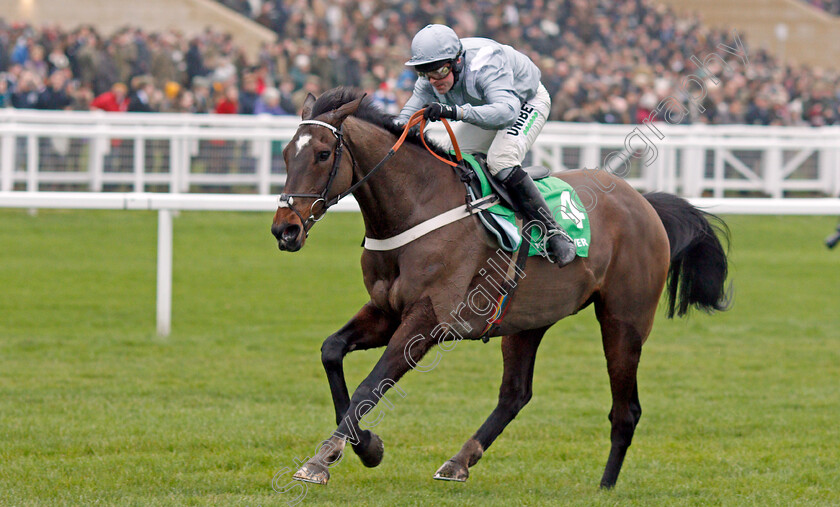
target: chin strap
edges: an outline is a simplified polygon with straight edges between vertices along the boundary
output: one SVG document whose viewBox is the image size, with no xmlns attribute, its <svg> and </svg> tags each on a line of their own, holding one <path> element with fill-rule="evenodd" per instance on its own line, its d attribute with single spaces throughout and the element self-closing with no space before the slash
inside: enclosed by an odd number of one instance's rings
<svg viewBox="0 0 840 507">
<path fill-rule="evenodd" d="M 453 80 L 453 86 L 457 84 L 463 70 L 465 63 L 463 56 L 463 48 L 452 62 Z"/>
</svg>

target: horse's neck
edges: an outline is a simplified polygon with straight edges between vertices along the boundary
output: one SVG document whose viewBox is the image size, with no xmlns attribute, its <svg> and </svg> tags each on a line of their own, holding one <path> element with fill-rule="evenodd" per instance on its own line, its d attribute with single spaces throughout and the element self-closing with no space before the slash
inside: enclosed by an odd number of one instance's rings
<svg viewBox="0 0 840 507">
<path fill-rule="evenodd" d="M 421 151 L 418 147 L 405 143 L 393 158 L 354 193 L 364 218 L 367 237 L 386 238 L 400 233 L 438 214 L 448 210 L 464 200 L 464 188 L 451 170 L 444 167 L 430 155 Z M 347 131 L 358 166 L 355 170 L 354 183 L 370 171 L 385 157 L 395 141 L 393 136 L 376 127 L 361 121 L 353 121 Z"/>
</svg>

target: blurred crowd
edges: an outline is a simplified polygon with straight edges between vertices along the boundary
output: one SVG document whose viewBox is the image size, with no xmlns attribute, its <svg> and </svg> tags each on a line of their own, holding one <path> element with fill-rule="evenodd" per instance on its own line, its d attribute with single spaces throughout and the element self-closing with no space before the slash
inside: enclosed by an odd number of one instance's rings
<svg viewBox="0 0 840 507">
<path fill-rule="evenodd" d="M 88 25 L 67 32 L 58 26 L 48 26 L 37 29 L 25 24 L 6 24 L 0 20 L 0 106 L 20 108 L 158 112 L 239 112 L 240 92 L 245 87 L 239 69 L 248 66 L 245 57 L 232 41 L 230 36 L 208 30 L 197 37 L 188 38 L 178 32 L 148 33 L 140 29 L 127 28 L 105 37 Z"/>
<path fill-rule="evenodd" d="M 87 26 L 66 32 L 58 27 L 34 28 L 21 24 L 0 25 L 0 106 L 22 107 L 245 114 L 297 114 L 307 93 L 317 94 L 338 84 L 365 88 L 385 110 L 395 114 L 410 95 L 416 76 L 404 66 L 413 34 L 430 22 L 452 26 L 461 37 L 484 36 L 509 44 L 531 57 L 540 67 L 553 102 L 550 120 L 633 124 L 642 121 L 666 96 L 680 97 L 690 112 L 685 122 L 791 125 L 840 124 L 840 72 L 798 65 L 783 65 L 758 47 L 751 47 L 746 34 L 738 34 L 748 49 L 748 64 L 729 54 L 730 69 L 708 67 L 721 80 L 717 86 L 706 78 L 707 97 L 701 106 L 690 104 L 679 90 L 684 76 L 701 73 L 689 58 L 703 58 L 723 43 L 734 47 L 734 32 L 707 27 L 695 18 L 681 17 L 651 0 L 514 0 L 505 4 L 483 0 L 436 0 L 399 2 L 395 0 L 262 0 L 219 0 L 277 32 L 277 42 L 264 45 L 256 58 L 249 61 L 230 36 L 210 29 L 192 38 L 175 31 L 149 33 L 131 27 L 106 36 Z"/>
<path fill-rule="evenodd" d="M 840 15 L 840 0 L 804 0 L 808 3 L 815 6 L 822 10 L 826 11 L 831 14 Z"/>
</svg>

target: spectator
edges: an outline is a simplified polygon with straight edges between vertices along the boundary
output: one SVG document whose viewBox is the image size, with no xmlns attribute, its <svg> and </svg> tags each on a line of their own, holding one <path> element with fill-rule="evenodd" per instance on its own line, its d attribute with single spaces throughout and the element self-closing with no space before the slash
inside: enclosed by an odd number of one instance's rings
<svg viewBox="0 0 840 507">
<path fill-rule="evenodd" d="M 33 73 L 43 81 L 47 79 L 49 71 L 49 66 L 45 60 L 45 52 L 43 47 L 39 45 L 34 45 L 31 50 L 30 57 L 24 64 L 25 68 Z"/>
<path fill-rule="evenodd" d="M 186 113 L 197 113 L 194 95 L 190 89 L 185 89 L 179 95 L 175 112 Z"/>
<path fill-rule="evenodd" d="M 49 75 L 48 83 L 44 90 L 39 95 L 35 106 L 37 109 L 54 110 L 68 109 L 74 101 L 67 92 L 66 86 L 67 82 L 66 74 L 64 70 L 58 70 Z"/>
<path fill-rule="evenodd" d="M 294 86 L 291 81 L 281 82 L 278 89 L 280 96 L 280 106 L 282 109 L 291 113 L 299 113 L 293 101 Z"/>
<path fill-rule="evenodd" d="M 169 81 L 164 84 L 163 91 L 163 96 L 160 107 L 160 112 L 165 112 L 169 113 L 174 112 L 181 112 L 179 109 L 179 102 L 181 97 L 182 89 L 181 85 L 173 81 Z"/>
<path fill-rule="evenodd" d="M 54 46 L 48 56 L 47 59 L 48 66 L 51 73 L 57 70 L 62 70 L 68 68 L 70 64 L 67 54 L 66 48 L 64 43 L 59 43 Z"/>
<path fill-rule="evenodd" d="M 37 76 L 27 70 L 22 70 L 18 79 L 14 90 L 11 95 L 11 102 L 13 107 L 23 109 L 34 109 L 37 105 L 41 83 Z"/>
<path fill-rule="evenodd" d="M 114 84 L 110 90 L 95 97 L 91 104 L 91 108 L 111 112 L 125 112 L 128 110 L 129 102 L 127 94 L 128 90 L 125 84 L 119 82 Z"/>
<path fill-rule="evenodd" d="M 155 112 L 153 105 L 153 97 L 155 90 L 154 81 L 148 76 L 137 76 L 132 81 L 132 92 L 127 109 L 128 112 L 145 112 L 143 113 Z"/>
<path fill-rule="evenodd" d="M 309 75 L 306 79 L 304 87 L 298 90 L 292 94 L 293 112 L 297 112 L 302 110 L 304 101 L 309 93 L 318 96 L 323 92 L 321 85 L 321 79 L 315 75 Z"/>
<path fill-rule="evenodd" d="M 280 92 L 275 88 L 266 88 L 258 100 L 255 107 L 255 114 L 286 115 L 290 115 L 291 113 L 283 109 L 280 105 Z"/>
<path fill-rule="evenodd" d="M 180 60 L 184 57 L 174 48 L 174 37 L 170 34 L 164 34 L 157 37 L 151 38 L 149 42 L 149 50 L 151 54 L 150 73 L 155 78 L 157 86 L 164 87 L 168 82 L 182 83 L 184 78 L 184 74 L 179 68 Z"/>
<path fill-rule="evenodd" d="M 190 41 L 188 50 L 185 57 L 186 62 L 187 82 L 192 83 L 197 76 L 205 76 L 208 72 L 204 65 L 204 58 L 202 54 L 203 50 L 203 45 L 200 38 L 195 38 Z"/>
<path fill-rule="evenodd" d="M 4 72 L 0 76 L 0 108 L 5 108 L 11 106 L 11 94 L 9 90 L 9 82 Z"/>
<path fill-rule="evenodd" d="M 103 45 L 103 50 L 96 55 L 92 61 L 94 66 L 95 78 L 94 77 L 93 88 L 95 93 L 101 93 L 108 90 L 113 83 L 118 82 L 127 82 L 121 81 L 115 58 L 116 52 L 116 47 L 113 43 L 109 42 Z"/>
<path fill-rule="evenodd" d="M 246 73 L 242 79 L 242 86 L 239 95 L 239 114 L 255 114 L 255 108 L 259 96 L 257 92 L 257 84 L 255 75 L 251 73 Z"/>
<path fill-rule="evenodd" d="M 224 91 L 223 96 L 217 103 L 214 112 L 218 114 L 237 114 L 239 110 L 239 92 L 235 86 L 228 86 Z"/>
<path fill-rule="evenodd" d="M 289 75 L 295 86 L 295 89 L 300 89 L 304 87 L 308 76 L 310 76 L 311 66 L 311 61 L 308 55 L 302 53 L 294 56 L 294 64 L 290 70 Z"/>
<path fill-rule="evenodd" d="M 17 39 L 12 51 L 11 59 L 13 63 L 24 65 L 29 59 L 29 48 L 32 43 L 32 41 L 29 34 L 25 33 L 20 35 Z"/>
<path fill-rule="evenodd" d="M 94 93 L 103 93 L 108 90 L 107 85 L 104 89 L 99 89 L 95 86 L 97 73 L 97 67 L 107 65 L 108 62 L 100 55 L 100 41 L 95 33 L 83 28 L 76 34 L 74 43 L 68 49 L 68 53 L 73 55 L 70 61 L 73 74 L 80 82 L 94 87 Z M 117 73 L 113 72 L 114 80 Z M 103 82 L 103 86 L 107 84 Z"/>
<path fill-rule="evenodd" d="M 205 114 L 210 112 L 212 108 L 212 99 L 210 93 L 210 83 L 208 79 L 202 76 L 196 76 L 192 82 L 192 93 L 194 97 L 194 105 L 196 113 Z"/>
<path fill-rule="evenodd" d="M 770 125 L 773 119 L 773 115 L 769 107 L 766 99 L 761 96 L 757 96 L 752 102 L 749 107 L 745 116 L 745 123 L 752 125 Z"/>
<path fill-rule="evenodd" d="M 118 79 L 123 82 L 130 82 L 131 78 L 136 75 L 134 71 L 135 62 L 138 55 L 137 48 L 133 43 L 131 33 L 127 30 L 123 30 L 113 38 L 111 46 L 113 50 L 111 54 L 117 71 Z"/>
<path fill-rule="evenodd" d="M 67 91 L 73 101 L 68 109 L 75 111 L 87 111 L 91 110 L 91 105 L 94 98 L 92 90 L 87 85 L 80 85 L 76 80 L 68 82 L 67 87 Z"/>
<path fill-rule="evenodd" d="M 281 13 L 279 10 L 275 8 L 275 2 L 266 1 L 260 7 L 260 11 L 255 20 L 262 25 L 279 33 L 283 31 Z"/>
<path fill-rule="evenodd" d="M 218 173 L 227 172 L 226 164 L 237 143 L 230 141 L 216 139 L 207 141 L 202 140 L 199 144 L 199 153 L 197 159 L 203 160 L 207 167 L 207 170 L 212 173 Z M 219 114 L 236 114 L 239 108 L 238 99 L 239 101 L 238 91 L 235 86 L 229 86 L 223 90 L 222 96 L 216 105 L 214 113 Z"/>
</svg>

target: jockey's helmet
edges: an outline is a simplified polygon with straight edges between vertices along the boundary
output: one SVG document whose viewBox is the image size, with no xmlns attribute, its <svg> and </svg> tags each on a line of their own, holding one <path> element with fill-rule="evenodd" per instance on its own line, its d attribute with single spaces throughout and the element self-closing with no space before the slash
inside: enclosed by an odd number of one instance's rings
<svg viewBox="0 0 840 507">
<path fill-rule="evenodd" d="M 454 30 L 444 25 L 436 24 L 430 24 L 419 31 L 412 40 L 411 49 L 412 58 L 406 62 L 407 66 L 417 67 L 418 71 L 431 70 L 437 67 L 428 64 L 437 63 L 441 65 L 446 62 L 455 60 L 461 55 L 463 48 L 460 40 Z"/>
</svg>

